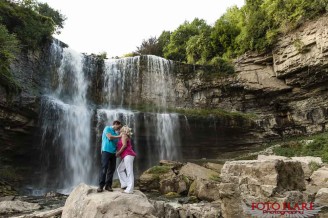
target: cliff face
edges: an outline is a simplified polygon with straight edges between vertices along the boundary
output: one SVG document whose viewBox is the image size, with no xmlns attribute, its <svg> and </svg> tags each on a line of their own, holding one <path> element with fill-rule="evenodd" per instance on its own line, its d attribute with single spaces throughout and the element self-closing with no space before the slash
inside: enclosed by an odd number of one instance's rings
<svg viewBox="0 0 328 218">
<path fill-rule="evenodd" d="M 249 113 L 254 113 L 258 115 L 257 121 L 259 125 L 265 129 L 265 134 L 260 137 L 283 136 L 313 133 L 326 130 L 328 118 L 327 108 L 328 104 L 327 98 L 328 94 L 327 88 L 328 78 L 327 74 L 328 68 L 328 16 L 326 15 L 316 20 L 309 22 L 298 29 L 281 38 L 272 53 L 262 54 L 246 54 L 235 61 L 235 68 L 237 72 L 234 76 L 217 78 L 208 73 L 203 67 L 195 67 L 196 71 L 192 69 L 178 73 L 178 82 L 176 90 L 180 99 L 184 99 L 184 106 L 204 108 L 221 108 L 228 111 L 239 111 Z"/>
<path fill-rule="evenodd" d="M 116 96 L 110 100 L 116 104 L 122 103 L 131 105 L 154 104 L 158 106 L 206 109 L 217 108 L 227 111 L 255 114 L 255 123 L 250 123 L 231 117 L 214 118 L 210 117 L 180 117 L 181 150 L 184 157 L 195 159 L 200 157 L 217 158 L 219 154 L 237 149 L 241 151 L 251 145 L 258 144 L 265 140 L 278 137 L 314 133 L 326 130 L 328 121 L 328 14 L 316 20 L 309 22 L 298 29 L 281 38 L 271 53 L 263 54 L 250 53 L 238 58 L 235 62 L 236 73 L 229 76 L 223 75 L 214 68 L 205 66 L 195 66 L 170 62 L 163 65 L 161 60 L 147 56 L 122 61 L 121 65 L 116 62 L 117 72 L 126 72 L 123 85 L 131 89 L 123 89 L 116 80 L 122 78 L 113 76 L 107 68 L 113 66 L 91 56 L 85 58 L 84 72 L 88 81 L 88 85 L 86 97 L 88 106 L 93 114 L 93 122 L 97 121 L 95 115 L 98 107 L 108 103 L 111 92 Z M 40 108 L 40 97 L 48 92 L 50 87 L 56 87 L 58 80 L 54 72 L 58 70 L 62 57 L 52 50 L 53 46 L 49 45 L 37 52 L 22 53 L 11 66 L 15 78 L 22 86 L 23 92 L 9 100 L 4 89 L 0 86 L 0 162 L 18 166 L 27 165 L 32 167 L 37 164 L 40 153 L 40 128 L 39 124 Z M 145 116 L 140 113 L 140 124 L 139 144 L 145 143 L 150 135 L 141 127 L 146 126 Z M 106 84 L 112 80 L 114 85 L 105 89 Z M 158 74 L 157 68 L 170 74 Z M 62 85 L 70 87 L 69 79 Z M 122 101 L 121 95 L 125 97 L 126 102 Z M 94 131 L 94 127 L 89 131 Z"/>
</svg>

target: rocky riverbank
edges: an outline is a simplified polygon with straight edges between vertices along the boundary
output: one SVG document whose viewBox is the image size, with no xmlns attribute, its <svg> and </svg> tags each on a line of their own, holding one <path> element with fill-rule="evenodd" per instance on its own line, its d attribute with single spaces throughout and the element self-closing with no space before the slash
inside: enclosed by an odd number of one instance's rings
<svg viewBox="0 0 328 218">
<path fill-rule="evenodd" d="M 328 166 L 322 162 L 321 158 L 315 157 L 297 157 L 291 158 L 272 155 L 259 155 L 256 160 L 227 161 L 224 165 L 209 163 L 201 165 L 162 160 L 160 164 L 145 171 L 138 180 L 139 188 L 132 194 L 126 194 L 116 187 L 113 192 L 96 193 L 96 187 L 81 184 L 72 191 L 63 208 L 57 206 L 47 212 L 34 212 L 32 216 L 31 211 L 40 211 L 40 204 L 27 203 L 15 199 L 3 199 L 0 203 L 0 211 L 5 217 L 18 211 L 17 207 L 27 208 L 19 212 L 26 214 L 19 217 L 51 217 L 44 215 L 37 216 L 34 214 L 50 214 L 68 218 L 79 217 L 159 217 L 163 218 L 182 217 L 195 217 L 199 218 L 212 217 L 237 218 L 248 217 L 255 214 L 258 216 L 263 215 L 263 210 L 259 205 L 266 202 L 271 204 L 275 203 L 275 209 L 271 208 L 271 212 L 276 211 L 278 206 L 289 205 L 287 210 L 314 214 L 320 211 L 320 217 L 326 217 L 328 209 Z M 312 164 L 316 164 L 317 168 L 313 168 Z"/>
</svg>

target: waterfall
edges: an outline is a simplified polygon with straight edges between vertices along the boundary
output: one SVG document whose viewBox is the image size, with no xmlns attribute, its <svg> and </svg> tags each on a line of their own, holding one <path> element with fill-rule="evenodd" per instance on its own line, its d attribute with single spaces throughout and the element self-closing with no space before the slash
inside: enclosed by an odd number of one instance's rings
<svg viewBox="0 0 328 218">
<path fill-rule="evenodd" d="M 42 138 L 41 138 L 43 170 L 45 175 L 44 184 L 46 185 L 50 183 L 62 192 L 67 193 L 75 186 L 81 182 L 91 183 L 95 181 L 91 174 L 92 158 L 90 149 L 91 131 L 91 121 L 92 113 L 88 107 L 86 96 L 88 84 L 83 71 L 83 56 L 68 48 L 60 48 L 57 44 L 53 44 L 55 55 L 61 50 L 61 59 L 60 66 L 55 77 L 57 80 L 57 87 L 50 91 L 50 95 L 42 97 L 41 112 L 41 124 Z M 56 162 L 57 166 L 53 166 Z"/>
<path fill-rule="evenodd" d="M 174 87 L 174 82 L 172 78 L 173 62 L 154 56 L 146 56 L 109 60 L 105 60 L 103 68 L 98 68 L 91 59 L 68 48 L 63 48 L 54 42 L 51 50 L 55 67 L 52 77 L 52 85 L 47 95 L 42 96 L 41 105 L 40 122 L 41 130 L 42 169 L 43 181 L 42 186 L 64 193 L 70 192 L 74 186 L 82 182 L 90 184 L 97 185 L 99 169 L 102 131 L 106 125 L 112 125 L 113 121 L 117 119 L 133 128 L 132 144 L 138 156 L 135 162 L 135 167 L 137 176 L 146 169 L 156 164 L 161 159 L 179 160 L 181 156 L 180 145 L 180 115 L 167 112 L 167 108 L 175 104 Z M 95 90 L 99 91 L 101 103 L 95 104 L 90 97 Z M 94 72 L 100 72 L 94 69 L 101 69 L 100 78 L 97 82 L 98 87 L 94 87 L 92 83 L 96 76 Z M 150 102 L 151 107 L 144 111 L 137 110 L 136 106 Z"/>
<path fill-rule="evenodd" d="M 144 152 L 149 153 L 148 167 L 156 163 L 161 159 L 165 159 L 176 160 L 180 158 L 180 152 L 179 115 L 171 113 L 160 113 L 160 111 L 165 111 L 170 103 L 174 103 L 174 94 L 173 81 L 171 76 L 173 68 L 173 63 L 165 59 L 150 55 L 146 57 L 147 66 L 146 69 L 140 69 L 140 57 L 127 58 L 115 60 L 106 61 L 105 81 L 103 89 L 103 93 L 108 97 L 105 102 L 108 108 L 112 108 L 116 106 L 121 107 L 125 105 L 128 107 L 135 104 L 142 104 L 145 100 L 152 103 L 150 111 L 145 113 L 144 119 L 134 117 L 134 122 L 138 123 L 143 122 L 144 130 L 147 136 L 138 147 L 146 147 L 147 149 L 138 148 Z M 119 118 L 117 110 L 115 115 L 107 116 L 107 123 Z M 126 111 L 121 111 L 121 114 L 135 114 L 130 110 Z M 114 111 L 109 112 L 114 114 Z"/>
</svg>

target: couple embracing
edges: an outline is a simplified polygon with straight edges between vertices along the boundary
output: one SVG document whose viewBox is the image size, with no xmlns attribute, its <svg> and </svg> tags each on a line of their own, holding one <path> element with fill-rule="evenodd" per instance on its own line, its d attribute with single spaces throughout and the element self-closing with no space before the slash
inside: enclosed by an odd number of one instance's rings
<svg viewBox="0 0 328 218">
<path fill-rule="evenodd" d="M 121 187 L 125 193 L 133 193 L 134 185 L 133 162 L 136 155 L 132 148 L 131 141 L 131 137 L 132 133 L 130 128 L 127 125 L 123 126 L 119 120 L 114 121 L 112 126 L 106 126 L 103 131 L 102 138 L 101 161 L 101 167 L 99 181 L 99 187 L 96 192 L 102 192 L 104 189 L 108 191 L 113 191 L 112 187 L 113 177 L 115 171 L 116 165 L 116 158 L 120 156 L 121 161 L 117 169 L 118 175 L 120 181 Z"/>
</svg>

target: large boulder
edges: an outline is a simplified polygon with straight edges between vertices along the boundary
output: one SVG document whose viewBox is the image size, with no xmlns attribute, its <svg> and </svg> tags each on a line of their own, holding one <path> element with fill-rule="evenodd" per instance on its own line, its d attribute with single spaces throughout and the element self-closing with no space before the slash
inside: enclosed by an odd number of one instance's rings
<svg viewBox="0 0 328 218">
<path fill-rule="evenodd" d="M 215 181 L 201 179 L 197 179 L 191 184 L 188 195 L 191 196 L 195 196 L 201 200 L 211 201 L 215 201 L 220 199 L 219 192 L 220 194 L 220 183 L 219 183 Z"/>
<path fill-rule="evenodd" d="M 287 161 L 277 160 L 269 160 L 267 161 L 253 160 L 247 161 L 234 161 L 226 162 L 221 171 L 221 176 L 222 182 L 220 185 L 220 196 L 222 203 L 222 209 L 223 217 L 245 217 L 246 215 L 242 208 L 243 202 L 249 205 L 253 202 L 263 202 L 267 201 L 277 193 L 282 193 L 286 191 L 301 191 L 305 189 L 304 176 L 301 163 L 297 161 L 285 160 Z"/>
<path fill-rule="evenodd" d="M 142 174 L 139 179 L 139 187 L 141 191 L 158 191 L 160 187 L 160 182 L 161 180 L 174 177 L 176 174 L 173 172 L 172 167 L 173 166 L 162 165 L 160 166 L 155 166 L 147 170 L 143 173 Z"/>
<path fill-rule="evenodd" d="M 221 170 L 223 166 L 223 164 L 214 163 L 208 162 L 209 163 L 205 163 L 203 166 L 208 169 L 215 171 L 219 173 L 221 173 Z"/>
<path fill-rule="evenodd" d="M 193 163 L 189 163 L 189 162 L 181 168 L 179 172 L 179 175 L 183 175 L 187 177 L 191 180 L 201 179 L 210 180 L 214 180 L 218 178 L 219 178 L 220 174 L 219 173 L 201 166 Z"/>
<path fill-rule="evenodd" d="M 309 179 L 313 171 L 313 164 L 317 166 L 321 166 L 322 164 L 323 163 L 321 158 L 319 157 L 303 156 L 305 157 L 292 157 L 292 161 L 293 160 L 301 162 L 303 171 L 304 171 L 304 175 L 305 179 Z"/>
<path fill-rule="evenodd" d="M 174 174 L 174 176 L 167 178 L 161 180 L 159 189 L 162 194 L 166 194 L 172 192 L 174 192 L 180 194 L 187 194 L 189 189 L 190 183 L 191 183 L 189 179 L 185 176 L 181 175 L 175 176 Z"/>
<path fill-rule="evenodd" d="M 315 204 L 322 206 L 324 206 L 328 207 L 328 188 L 321 188 L 317 193 L 315 197 Z"/>
<path fill-rule="evenodd" d="M 71 193 L 67 199 L 62 213 L 62 218 L 94 218 L 125 217 L 154 217 L 154 209 L 153 205 L 149 202 L 147 198 L 142 192 L 135 190 L 133 194 L 127 194 L 120 191 L 109 192 L 105 191 L 101 193 L 96 193 L 96 187 L 92 187 L 85 184 L 79 184 Z"/>
<path fill-rule="evenodd" d="M 41 208 L 41 207 L 39 204 L 26 202 L 18 200 L 14 201 L 1 201 L 0 204 L 0 215 L 6 215 L 18 213 L 29 212 L 37 210 Z"/>
<path fill-rule="evenodd" d="M 328 187 L 328 167 L 322 167 L 317 170 L 313 172 L 310 178 L 311 180 L 311 184 L 315 186 L 322 187 Z"/>
<path fill-rule="evenodd" d="M 290 160 L 290 158 L 289 157 L 274 155 L 258 155 L 257 160 L 263 161 L 278 160 Z"/>
</svg>

